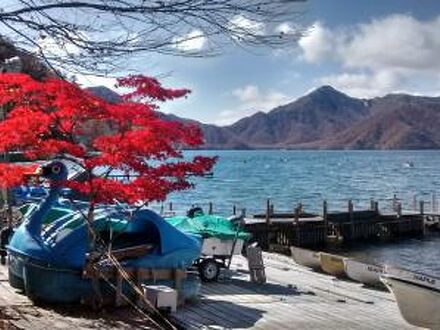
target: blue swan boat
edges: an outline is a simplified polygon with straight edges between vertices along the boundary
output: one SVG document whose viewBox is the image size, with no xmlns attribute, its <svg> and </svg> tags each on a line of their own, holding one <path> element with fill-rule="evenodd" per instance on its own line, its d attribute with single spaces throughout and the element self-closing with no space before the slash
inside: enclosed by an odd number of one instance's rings
<svg viewBox="0 0 440 330">
<path fill-rule="evenodd" d="M 48 195 L 37 207 L 25 214 L 24 220 L 14 233 L 7 248 L 9 263 L 9 282 L 13 287 L 24 291 L 30 299 L 53 303 L 75 303 L 90 299 L 93 293 L 91 280 L 82 276 L 86 263 L 86 255 L 88 251 L 87 225 L 82 212 L 73 208 L 66 208 L 61 217 L 49 222 L 45 221 L 53 206 L 57 201 L 61 187 L 57 182 L 67 179 L 67 167 L 60 161 L 53 161 L 39 168 L 40 175 L 50 180 L 51 184 Z M 143 255 L 124 259 L 120 261 L 121 266 L 133 269 L 186 269 L 200 256 L 201 242 L 199 238 L 182 233 L 154 212 L 144 209 L 134 212 L 124 208 L 100 206 L 96 208 L 93 226 L 99 238 L 112 245 L 112 249 L 120 249 L 146 245 L 152 247 Z M 197 295 L 199 284 L 198 280 L 188 278 L 182 284 L 183 299 Z M 100 286 L 104 297 L 114 295 L 114 291 L 107 282 L 100 280 Z M 133 295 L 132 289 L 125 287 L 124 294 Z M 107 261 L 105 259 L 99 263 L 104 267 Z"/>
</svg>

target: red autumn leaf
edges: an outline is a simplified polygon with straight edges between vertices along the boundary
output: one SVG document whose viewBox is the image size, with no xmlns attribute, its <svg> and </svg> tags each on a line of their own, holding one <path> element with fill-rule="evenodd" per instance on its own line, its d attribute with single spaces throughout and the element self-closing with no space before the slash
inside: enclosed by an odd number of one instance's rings
<svg viewBox="0 0 440 330">
<path fill-rule="evenodd" d="M 182 148 L 188 147 L 192 148 L 201 144 L 203 140 L 201 131 L 197 126 L 162 120 L 155 112 L 156 106 L 151 102 L 171 100 L 187 95 L 190 91 L 186 89 L 166 89 L 156 79 L 139 75 L 118 79 L 119 86 L 135 89 L 124 96 L 125 101 L 119 104 L 111 104 L 82 89 L 77 85 L 63 80 L 55 79 L 37 81 L 24 74 L 0 74 L 0 105 L 6 113 L 6 119 L 0 123 L 0 152 L 20 151 L 31 159 L 47 159 L 68 155 L 76 157 L 82 165 L 87 173 L 93 173 L 97 168 L 109 170 L 101 177 L 88 176 L 85 182 L 63 182 L 67 186 L 89 197 L 91 201 L 112 203 L 116 200 L 126 202 L 164 200 L 169 193 L 193 187 L 188 177 L 204 175 L 212 169 L 217 158 L 199 156 L 189 160 L 183 159 Z M 0 186 L 5 187 L 12 187 L 25 182 L 28 167 L 11 164 L 0 164 Z M 110 174 L 112 170 L 127 175 L 131 180 L 117 180 Z"/>
</svg>

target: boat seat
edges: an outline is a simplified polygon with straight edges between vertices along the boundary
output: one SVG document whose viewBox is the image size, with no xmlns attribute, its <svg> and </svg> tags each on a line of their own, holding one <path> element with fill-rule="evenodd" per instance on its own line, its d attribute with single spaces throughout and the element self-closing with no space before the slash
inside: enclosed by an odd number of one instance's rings
<svg viewBox="0 0 440 330">
<path fill-rule="evenodd" d="M 153 250 L 155 246 L 154 244 L 141 244 L 143 245 L 139 245 L 121 248 L 111 250 L 111 254 L 118 260 L 121 260 L 129 258 L 135 258 L 143 256 L 147 254 Z"/>
</svg>

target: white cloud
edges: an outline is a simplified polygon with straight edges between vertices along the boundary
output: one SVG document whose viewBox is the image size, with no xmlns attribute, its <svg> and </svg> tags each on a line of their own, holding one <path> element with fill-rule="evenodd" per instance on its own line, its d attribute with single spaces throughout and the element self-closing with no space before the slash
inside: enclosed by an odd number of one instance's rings
<svg viewBox="0 0 440 330">
<path fill-rule="evenodd" d="M 235 35 L 235 37 L 245 39 L 252 39 L 256 36 L 263 36 L 266 32 L 266 27 L 264 23 L 253 20 L 246 17 L 242 15 L 235 15 L 229 22 L 229 29 L 233 31 Z"/>
<path fill-rule="evenodd" d="M 44 53 L 55 56 L 68 56 L 77 55 L 80 53 L 80 49 L 72 43 L 65 41 L 60 40 L 56 40 L 51 37 L 43 37 L 37 41 L 39 46 Z M 35 49 L 38 51 L 41 49 Z"/>
<path fill-rule="evenodd" d="M 369 73 L 345 73 L 327 76 L 323 77 L 319 79 L 320 84 L 330 85 L 339 90 L 343 91 L 352 96 L 363 98 L 369 98 L 377 96 L 381 96 L 399 90 L 403 81 L 402 77 L 389 71 L 381 71 L 383 72 Z"/>
<path fill-rule="evenodd" d="M 185 52 L 193 52 L 202 50 L 205 46 L 207 41 L 207 39 L 205 35 L 202 31 L 195 29 L 187 34 L 180 37 L 177 37 L 173 39 L 174 45 L 175 43 L 175 48 Z"/>
<path fill-rule="evenodd" d="M 75 74 L 76 82 L 82 87 L 104 86 L 111 89 L 116 90 L 115 86 L 116 82 L 116 78 L 110 77 L 104 77 L 100 76 L 88 75 L 77 74 L 76 76 Z"/>
<path fill-rule="evenodd" d="M 389 16 L 366 23 L 346 27 L 342 29 L 330 29 L 317 21 L 314 26 L 306 35 L 299 40 L 299 45 L 302 52 L 302 58 L 309 63 L 336 62 L 340 64 L 344 72 L 321 78 L 320 80 L 355 96 L 375 96 L 398 90 L 407 89 L 411 81 L 419 79 L 438 81 L 440 74 L 440 23 L 440 17 L 427 21 L 418 20 L 409 15 L 398 14 Z"/>
<path fill-rule="evenodd" d="M 333 42 L 334 36 L 331 31 L 325 28 L 321 23 L 317 22 L 314 26 L 304 33 L 304 35 L 299 39 L 298 43 L 300 47 L 303 52 L 303 57 L 307 62 L 314 63 L 319 62 L 327 58 L 332 55 L 333 47 L 334 47 Z"/>
<path fill-rule="evenodd" d="M 275 31 L 276 33 L 287 34 L 296 34 L 298 29 L 294 28 L 294 27 L 291 23 L 287 22 L 284 22 L 275 27 Z"/>
<path fill-rule="evenodd" d="M 232 93 L 233 95 L 243 102 L 252 102 L 258 99 L 260 95 L 259 96 L 260 92 L 258 87 L 254 85 L 247 85 L 246 87 L 240 88 L 235 89 Z"/>
<path fill-rule="evenodd" d="M 219 113 L 219 117 L 215 124 L 224 125 L 231 124 L 242 118 L 253 114 L 260 111 L 267 112 L 278 106 L 285 104 L 290 101 L 290 98 L 286 95 L 280 92 L 273 90 L 261 91 L 259 87 L 255 85 L 246 85 L 246 86 L 238 88 L 232 91 L 232 95 L 239 101 L 238 105 L 233 110 L 229 109 L 224 110 Z"/>
</svg>

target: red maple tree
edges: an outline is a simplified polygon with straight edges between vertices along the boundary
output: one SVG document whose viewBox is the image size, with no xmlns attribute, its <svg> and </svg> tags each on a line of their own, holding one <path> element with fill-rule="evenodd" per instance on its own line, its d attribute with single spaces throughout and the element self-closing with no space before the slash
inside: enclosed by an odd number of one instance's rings
<svg viewBox="0 0 440 330">
<path fill-rule="evenodd" d="M 112 203 L 116 201 L 131 203 L 138 201 L 163 201 L 170 192 L 192 188 L 189 176 L 199 176 L 211 171 L 217 158 L 196 156 L 188 161 L 182 154 L 182 148 L 193 148 L 203 143 L 201 130 L 195 125 L 163 120 L 156 114 L 157 103 L 186 96 L 190 91 L 186 89 L 165 89 L 156 79 L 140 75 L 126 77 L 118 80 L 118 86 L 133 90 L 124 96 L 121 103 L 116 104 L 110 103 L 81 88 L 77 85 L 61 79 L 49 79 L 38 81 L 25 74 L 0 74 L 0 105 L 6 117 L 0 123 L 0 152 L 21 151 L 30 160 L 58 158 L 66 157 L 77 161 L 83 168 L 87 175 L 86 181 L 65 181 L 64 185 L 88 197 L 91 205 L 99 202 Z M 27 182 L 26 174 L 29 170 L 29 166 L 3 163 L 0 167 L 0 186 L 11 187 Z M 122 181 L 114 178 L 111 174 L 114 170 L 130 177 L 130 180 Z M 94 177 L 93 173 L 96 168 L 106 169 L 104 175 Z"/>
</svg>

